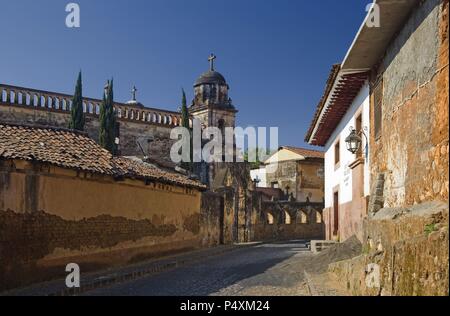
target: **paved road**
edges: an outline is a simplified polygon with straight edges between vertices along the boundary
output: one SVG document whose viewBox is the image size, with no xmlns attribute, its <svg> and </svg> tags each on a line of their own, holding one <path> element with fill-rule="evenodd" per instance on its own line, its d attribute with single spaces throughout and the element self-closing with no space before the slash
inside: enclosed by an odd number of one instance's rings
<svg viewBox="0 0 450 316">
<path fill-rule="evenodd" d="M 266 244 L 253 247 L 235 250 L 221 255 L 206 259 L 202 262 L 182 267 L 156 275 L 88 292 L 87 295 L 154 296 L 191 296 L 222 295 L 238 296 L 245 295 L 265 295 L 269 296 L 284 295 L 310 295 L 305 282 L 301 263 L 302 259 L 311 256 L 304 242 L 297 241 L 280 244 Z"/>
</svg>

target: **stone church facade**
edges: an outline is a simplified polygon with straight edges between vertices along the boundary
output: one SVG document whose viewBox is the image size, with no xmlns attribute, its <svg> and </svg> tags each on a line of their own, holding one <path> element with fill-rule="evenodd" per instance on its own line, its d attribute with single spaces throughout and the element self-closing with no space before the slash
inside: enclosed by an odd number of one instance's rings
<svg viewBox="0 0 450 316">
<path fill-rule="evenodd" d="M 171 129 L 181 125 L 181 113 L 167 110 L 147 107 L 136 100 L 134 87 L 132 100 L 125 103 L 116 102 L 114 108 L 118 119 L 119 153 L 123 156 L 147 157 L 152 161 L 164 166 L 173 168 L 175 166 L 170 159 L 170 150 L 175 141 L 170 139 Z M 62 128 L 67 128 L 69 120 L 72 96 L 67 94 L 58 93 L 15 86 L 0 84 L 0 121 L 5 123 L 24 124 L 35 126 L 46 126 Z M 225 127 L 235 127 L 235 119 L 237 111 L 228 95 L 229 87 L 223 75 L 214 70 L 214 61 L 216 57 L 212 55 L 209 59 L 210 63 L 210 69 L 199 77 L 194 84 L 194 99 L 191 104 L 189 110 L 192 119 L 199 119 L 202 129 L 209 127 L 219 127 L 223 132 Z M 92 139 L 98 141 L 99 135 L 99 119 L 101 99 L 83 98 L 83 104 L 86 121 L 85 130 Z M 212 183 L 214 176 L 214 165 L 197 171 L 206 183 Z"/>
<path fill-rule="evenodd" d="M 204 244 L 211 245 L 211 240 L 215 240 L 218 244 L 259 240 L 307 238 L 320 238 L 323 234 L 323 224 L 312 221 L 307 223 L 295 220 L 295 214 L 290 222 L 285 221 L 285 210 L 275 202 L 273 206 L 262 202 L 264 197 L 254 190 L 255 184 L 251 181 L 249 167 L 244 163 L 195 163 L 193 172 L 209 191 L 201 201 L 202 224 L 207 234 Z M 118 119 L 119 155 L 143 160 L 156 165 L 164 170 L 174 171 L 176 165 L 170 160 L 170 150 L 175 141 L 170 139 L 171 130 L 181 125 L 181 113 L 167 110 L 146 107 L 137 100 L 133 88 L 133 99 L 125 103 L 116 102 L 114 106 Z M 0 122 L 7 124 L 25 125 L 40 128 L 45 127 L 66 128 L 70 117 L 71 95 L 8 85 L 0 84 Z M 198 77 L 194 85 L 194 97 L 188 109 L 192 120 L 198 119 L 203 129 L 210 127 L 219 127 L 224 133 L 225 127 L 235 127 L 237 110 L 228 94 L 230 88 L 223 75 L 216 71 L 214 67 L 215 55 L 210 55 L 210 68 Z M 90 138 L 98 141 L 99 118 L 101 99 L 83 98 L 86 121 L 85 131 Z M 311 208 L 311 218 L 315 218 L 318 210 Z M 300 209 L 290 210 L 292 214 L 301 213 Z M 278 220 L 268 220 L 269 213 Z M 298 228 L 289 227 L 298 224 Z M 209 139 L 202 139 L 203 144 Z M 287 224 L 290 229 L 284 229 Z M 287 234 L 282 231 L 292 232 Z"/>
</svg>

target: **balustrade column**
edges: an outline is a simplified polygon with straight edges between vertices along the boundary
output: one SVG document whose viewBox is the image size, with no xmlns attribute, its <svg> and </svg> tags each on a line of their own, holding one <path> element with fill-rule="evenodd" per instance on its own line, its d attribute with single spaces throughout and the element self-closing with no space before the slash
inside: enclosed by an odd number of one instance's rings
<svg viewBox="0 0 450 316">
<path fill-rule="evenodd" d="M 26 105 L 27 99 L 27 94 L 25 92 L 21 91 L 22 99 L 22 105 Z"/>
</svg>

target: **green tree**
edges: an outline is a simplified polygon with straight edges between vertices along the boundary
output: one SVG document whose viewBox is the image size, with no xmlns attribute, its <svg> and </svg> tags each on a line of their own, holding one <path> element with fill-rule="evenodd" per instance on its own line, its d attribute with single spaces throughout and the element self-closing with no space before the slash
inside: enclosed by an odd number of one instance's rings
<svg viewBox="0 0 450 316">
<path fill-rule="evenodd" d="M 244 153 L 244 161 L 249 163 L 251 169 L 259 169 L 264 161 L 277 151 L 266 149 L 258 148 L 254 148 L 252 149 L 247 149 Z M 256 161 L 249 161 L 249 157 L 253 155 L 256 156 Z"/>
<path fill-rule="evenodd" d="M 189 116 L 189 112 L 188 112 L 186 96 L 184 89 L 182 89 L 182 109 L 181 107 L 182 115 L 182 126 L 189 129 L 190 127 Z"/>
<path fill-rule="evenodd" d="M 100 145 L 109 151 L 113 154 L 117 153 L 116 152 L 116 146 L 115 142 L 116 136 L 116 118 L 114 110 L 113 80 L 107 82 L 106 91 L 103 95 L 103 99 L 100 111 L 100 126 L 99 139 Z"/>
<path fill-rule="evenodd" d="M 186 95 L 184 89 L 182 89 L 182 105 L 181 109 L 182 115 L 182 126 L 190 131 L 190 162 L 183 162 L 182 164 L 182 168 L 189 171 L 192 171 L 193 150 L 192 133 L 190 126 L 190 120 L 189 113 L 187 105 Z"/>
<path fill-rule="evenodd" d="M 75 91 L 72 101 L 71 116 L 70 115 L 69 128 L 72 129 L 82 131 L 84 130 L 85 122 L 85 118 L 83 110 L 82 91 L 82 75 L 80 70 L 78 76 Z"/>
</svg>

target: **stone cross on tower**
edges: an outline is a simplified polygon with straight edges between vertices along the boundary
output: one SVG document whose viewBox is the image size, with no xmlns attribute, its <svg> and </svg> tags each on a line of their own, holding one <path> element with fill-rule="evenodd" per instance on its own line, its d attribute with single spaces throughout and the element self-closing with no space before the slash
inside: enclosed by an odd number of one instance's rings
<svg viewBox="0 0 450 316">
<path fill-rule="evenodd" d="M 212 53 L 211 54 L 208 59 L 208 60 L 210 63 L 210 71 L 214 71 L 214 61 L 217 57 Z"/>
<path fill-rule="evenodd" d="M 134 85 L 131 91 L 132 93 L 132 101 L 136 101 L 136 92 L 138 91 L 136 87 Z"/>
</svg>

